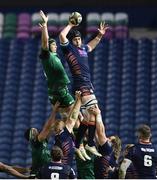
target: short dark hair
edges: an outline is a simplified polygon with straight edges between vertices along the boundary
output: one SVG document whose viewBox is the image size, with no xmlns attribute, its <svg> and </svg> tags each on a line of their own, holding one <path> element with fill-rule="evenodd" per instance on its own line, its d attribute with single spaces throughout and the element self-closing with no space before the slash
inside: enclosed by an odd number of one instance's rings
<svg viewBox="0 0 157 180">
<path fill-rule="evenodd" d="M 143 124 L 139 126 L 137 130 L 139 137 L 140 138 L 147 139 L 151 137 L 151 130 L 149 126 L 145 124 Z"/>
<path fill-rule="evenodd" d="M 32 128 L 28 128 L 25 132 L 24 135 L 25 139 L 29 141 L 29 137 L 31 129 Z"/>
<path fill-rule="evenodd" d="M 60 161 L 62 159 L 63 155 L 63 153 L 60 147 L 55 145 L 52 147 L 51 154 L 51 156 L 53 161 Z"/>
<path fill-rule="evenodd" d="M 52 38 L 49 38 L 48 43 L 49 41 L 49 50 L 51 51 L 50 45 L 55 42 L 56 44 L 56 40 Z"/>
<path fill-rule="evenodd" d="M 56 40 L 52 38 L 49 38 L 48 42 L 49 40 L 49 44 L 54 43 L 55 42 L 56 44 Z"/>
</svg>

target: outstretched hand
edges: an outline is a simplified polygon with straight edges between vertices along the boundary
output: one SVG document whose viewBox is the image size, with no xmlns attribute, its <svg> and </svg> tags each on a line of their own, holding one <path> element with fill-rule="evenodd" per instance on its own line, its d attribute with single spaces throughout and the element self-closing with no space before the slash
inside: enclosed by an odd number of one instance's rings
<svg viewBox="0 0 157 180">
<path fill-rule="evenodd" d="M 107 29 L 109 29 L 109 26 L 104 23 L 106 22 L 101 22 L 99 26 L 98 30 L 101 35 L 104 35 Z"/>
<path fill-rule="evenodd" d="M 41 20 L 43 22 L 39 23 L 40 28 L 41 27 L 44 27 L 42 26 L 47 25 L 48 20 L 48 16 L 44 14 L 44 13 L 41 9 L 39 13 L 40 14 Z"/>
</svg>

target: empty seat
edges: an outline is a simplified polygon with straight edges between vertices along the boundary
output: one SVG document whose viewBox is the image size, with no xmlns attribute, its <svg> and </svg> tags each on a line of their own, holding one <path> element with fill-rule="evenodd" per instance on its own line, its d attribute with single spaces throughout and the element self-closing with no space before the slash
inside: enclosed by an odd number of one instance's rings
<svg viewBox="0 0 157 180">
<path fill-rule="evenodd" d="M 87 25 L 86 30 L 87 34 L 92 34 L 96 32 L 97 32 L 97 30 L 101 21 L 101 15 L 99 13 L 95 12 L 91 12 L 87 14 L 86 19 L 86 23 Z"/>
<path fill-rule="evenodd" d="M 128 27 L 128 23 L 129 19 L 127 13 L 123 12 L 119 12 L 115 14 L 115 37 L 117 38 L 121 38 L 123 39 L 128 37 L 129 32 Z"/>
<path fill-rule="evenodd" d="M 54 12 L 49 13 L 47 14 L 49 18 L 48 26 L 48 30 L 50 34 L 54 37 L 57 35 L 58 35 L 59 31 L 59 23 L 60 19 L 59 18 L 59 14 Z"/>
<path fill-rule="evenodd" d="M 40 20 L 40 16 L 39 13 L 35 12 L 36 13 L 33 13 L 31 17 L 32 23 L 31 32 L 33 37 L 39 37 L 41 35 L 41 31 L 39 25 L 41 18 Z"/>
<path fill-rule="evenodd" d="M 4 21 L 4 17 L 3 13 L 0 13 L 0 38 L 2 38 L 3 27 Z"/>
<path fill-rule="evenodd" d="M 17 38 L 23 38 L 21 39 L 29 38 L 30 36 L 31 21 L 31 17 L 29 13 L 20 13 L 18 16 L 17 31 Z"/>
<path fill-rule="evenodd" d="M 61 14 L 60 12 L 59 19 L 59 32 L 68 24 L 69 18 L 69 16 L 72 14 L 69 12 L 62 12 Z"/>
<path fill-rule="evenodd" d="M 7 13 L 5 16 L 4 22 L 3 37 L 6 38 L 12 38 L 16 36 L 16 31 L 17 19 L 17 15 L 14 13 Z"/>
</svg>

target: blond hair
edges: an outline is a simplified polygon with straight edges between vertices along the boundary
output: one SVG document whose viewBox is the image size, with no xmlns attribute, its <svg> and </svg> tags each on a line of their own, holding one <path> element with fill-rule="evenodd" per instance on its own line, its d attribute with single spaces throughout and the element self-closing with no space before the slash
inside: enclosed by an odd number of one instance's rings
<svg viewBox="0 0 157 180">
<path fill-rule="evenodd" d="M 113 151 L 115 155 L 116 160 L 118 160 L 119 157 L 121 152 L 121 141 L 119 137 L 117 136 L 111 136 L 110 139 L 111 139 Z"/>
</svg>

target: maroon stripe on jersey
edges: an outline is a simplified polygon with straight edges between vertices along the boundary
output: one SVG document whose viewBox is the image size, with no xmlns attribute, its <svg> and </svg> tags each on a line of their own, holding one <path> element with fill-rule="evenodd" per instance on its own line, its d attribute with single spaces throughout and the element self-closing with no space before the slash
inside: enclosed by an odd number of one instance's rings
<svg viewBox="0 0 157 180">
<path fill-rule="evenodd" d="M 105 156 L 107 157 L 102 157 L 101 159 L 101 163 L 102 171 L 101 171 L 104 178 L 107 178 L 108 176 L 108 175 L 107 171 L 106 171 L 109 166 L 109 157 Z"/>
<path fill-rule="evenodd" d="M 64 142 L 66 143 L 63 143 L 62 147 L 63 151 L 63 154 L 66 155 L 70 152 L 70 147 L 68 142 Z"/>
<path fill-rule="evenodd" d="M 79 65 L 77 61 L 77 58 L 71 53 L 70 52 L 67 56 L 68 62 L 71 66 L 72 68 L 72 73 L 76 75 L 81 74 L 81 70 Z"/>
<path fill-rule="evenodd" d="M 64 164 L 68 164 L 69 163 L 69 159 L 70 147 L 69 142 L 64 142 L 62 145 L 63 154 L 64 154 L 62 161 Z"/>
</svg>

